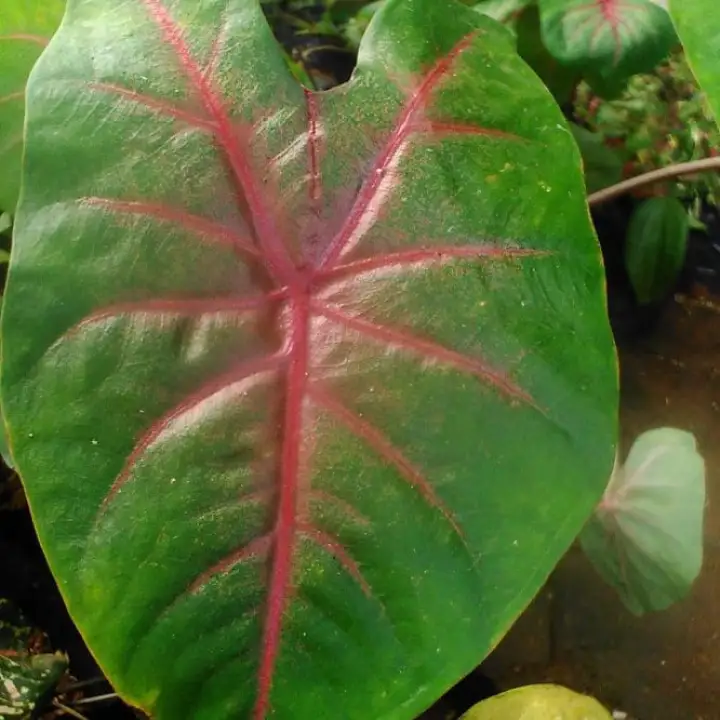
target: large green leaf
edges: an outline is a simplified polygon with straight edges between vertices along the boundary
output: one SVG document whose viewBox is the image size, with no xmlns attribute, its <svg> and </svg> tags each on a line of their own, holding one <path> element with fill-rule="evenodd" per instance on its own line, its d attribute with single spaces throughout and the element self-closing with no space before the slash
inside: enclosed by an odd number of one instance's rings
<svg viewBox="0 0 720 720">
<path fill-rule="evenodd" d="M 25 86 L 30 70 L 57 27 L 63 12 L 64 0 L 2 0 L 0 11 L 0 211 L 14 211 L 18 198 L 22 149 Z"/>
<path fill-rule="evenodd" d="M 716 3 L 711 0 L 669 0 L 669 7 L 675 26 L 682 42 L 688 62 L 695 76 L 706 96 L 716 121 L 720 121 L 720 17 Z"/>
<path fill-rule="evenodd" d="M 625 80 L 633 74 L 650 71 L 669 53 L 676 39 L 671 20 L 666 10 L 650 0 L 539 0 L 544 38 L 550 52 L 561 62 L 584 71 L 604 85 L 614 85 Z"/>
<path fill-rule="evenodd" d="M 616 468 L 602 500 L 580 537 L 583 549 L 600 573 L 617 591 L 628 608 L 636 614 L 666 608 L 686 595 L 701 571 L 703 552 L 703 521 L 705 506 L 705 470 L 703 458 L 698 454 L 695 438 L 691 433 L 671 428 L 660 428 L 643 433 L 633 444 L 625 464 Z"/>
<path fill-rule="evenodd" d="M 556 685 L 543 684 L 526 686 L 511 690 L 477 704 L 463 716 L 461 720 L 612 720 L 610 713 L 593 698 Z"/>
<path fill-rule="evenodd" d="M 162 719 L 317 718 L 410 719 L 480 661 L 532 597 L 598 502 L 613 462 L 617 404 L 614 350 L 605 310 L 600 253 L 589 222 L 577 149 L 557 107 L 536 77 L 513 52 L 511 36 L 494 22 L 449 0 L 391 0 L 377 13 L 362 42 L 357 73 L 349 84 L 323 95 L 305 91 L 293 81 L 256 2 L 248 0 L 71 0 L 64 23 L 30 77 L 24 179 L 4 313 L 2 395 L 13 452 L 44 547 L 72 614 L 96 656 L 123 696 Z"/>
</svg>

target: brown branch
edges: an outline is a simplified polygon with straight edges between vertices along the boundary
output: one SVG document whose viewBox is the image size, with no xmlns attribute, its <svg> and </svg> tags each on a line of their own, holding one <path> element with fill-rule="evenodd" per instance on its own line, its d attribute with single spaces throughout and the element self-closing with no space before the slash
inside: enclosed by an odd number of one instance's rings
<svg viewBox="0 0 720 720">
<path fill-rule="evenodd" d="M 675 164 L 639 175 L 598 191 L 588 196 L 588 204 L 592 207 L 599 205 L 632 190 L 661 181 L 697 173 L 720 171 L 720 156 L 683 163 Z"/>
</svg>

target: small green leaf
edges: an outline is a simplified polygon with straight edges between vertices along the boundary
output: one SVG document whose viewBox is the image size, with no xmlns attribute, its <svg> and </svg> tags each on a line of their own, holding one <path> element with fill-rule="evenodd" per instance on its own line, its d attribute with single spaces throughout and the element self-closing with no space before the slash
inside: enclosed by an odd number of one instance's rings
<svg viewBox="0 0 720 720">
<path fill-rule="evenodd" d="M 669 5 L 671 14 L 684 48 L 690 66 L 705 94 L 716 121 L 720 120 L 720 17 L 717 0 L 670 0 Z"/>
<path fill-rule="evenodd" d="M 630 452 L 625 466 L 616 468 L 602 501 L 580 537 L 583 550 L 605 580 L 616 589 L 625 605 L 636 614 L 665 608 L 683 598 L 700 572 L 703 553 L 703 518 L 705 499 L 705 468 L 692 433 L 670 428 L 647 431 L 637 439 Z"/>
<path fill-rule="evenodd" d="M 23 132 L 25 85 L 29 74 L 36 60 L 59 24 L 64 7 L 64 0 L 1 0 L 0 23 L 0 166 L 0 210 L 14 211 L 19 193 Z"/>
<path fill-rule="evenodd" d="M 606 145 L 602 136 L 574 123 L 570 123 L 570 128 L 581 153 L 583 160 L 587 193 L 592 193 L 621 181 L 623 166 L 623 160 L 616 150 Z"/>
<path fill-rule="evenodd" d="M 660 299 L 672 288 L 682 267 L 686 254 L 689 225 L 688 213 L 678 199 L 671 197 L 655 197 L 647 200 L 637 207 L 632 216 L 627 233 L 625 260 L 629 276 L 639 302 L 648 303 Z"/>
<path fill-rule="evenodd" d="M 612 715 L 597 701 L 591 697 L 574 692 L 560 686 L 544 684 L 521 687 L 511 690 L 477 704 L 462 716 L 461 720 L 612 720 Z"/>
<path fill-rule="evenodd" d="M 637 73 L 650 71 L 668 54 L 677 39 L 668 12 L 648 0 L 635 0 L 628 2 L 621 0 L 539 0 L 544 39 L 548 49 L 561 62 L 584 71 L 608 86 L 614 85 Z"/>
</svg>

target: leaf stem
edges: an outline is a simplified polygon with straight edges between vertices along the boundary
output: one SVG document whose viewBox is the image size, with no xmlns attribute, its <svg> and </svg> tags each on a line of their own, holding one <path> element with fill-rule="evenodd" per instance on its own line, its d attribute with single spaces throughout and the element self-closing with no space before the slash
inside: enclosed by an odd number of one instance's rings
<svg viewBox="0 0 720 720">
<path fill-rule="evenodd" d="M 110 693 L 82 698 L 73 702 L 72 706 L 86 705 L 99 702 L 104 702 L 106 701 L 119 699 L 119 696 L 115 692 Z"/>
<path fill-rule="evenodd" d="M 631 190 L 664 180 L 701 172 L 709 172 L 715 170 L 720 170 L 720 156 L 718 156 L 668 166 L 639 175 L 598 191 L 588 196 L 588 203 L 591 207 L 599 205 Z"/>
<path fill-rule="evenodd" d="M 86 680 L 78 681 L 64 687 L 62 692 L 65 694 L 93 685 L 102 683 L 106 683 L 109 681 L 103 676 L 97 676 Z"/>
<path fill-rule="evenodd" d="M 52 704 L 57 708 L 62 711 L 63 714 L 66 714 L 78 720 L 88 720 L 85 716 L 70 707 L 65 705 L 58 700 L 54 699 Z"/>
</svg>

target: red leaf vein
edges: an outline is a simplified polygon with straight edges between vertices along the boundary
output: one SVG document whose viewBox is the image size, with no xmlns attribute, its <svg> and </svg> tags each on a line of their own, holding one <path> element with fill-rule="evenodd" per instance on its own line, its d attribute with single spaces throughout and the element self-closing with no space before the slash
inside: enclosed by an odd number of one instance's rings
<svg viewBox="0 0 720 720">
<path fill-rule="evenodd" d="M 359 437 L 383 459 L 397 470 L 401 477 L 417 491 L 429 506 L 441 513 L 465 545 L 464 535 L 454 515 L 439 497 L 430 483 L 411 463 L 379 430 L 361 418 L 328 393 L 314 386 L 309 389 L 309 396 L 315 403 L 340 421 L 351 432 Z"/>
<path fill-rule="evenodd" d="M 348 314 L 343 311 L 315 300 L 312 305 L 314 311 L 328 319 L 388 346 L 392 346 L 407 350 L 424 359 L 473 374 L 510 398 L 537 408 L 534 399 L 516 384 L 504 373 L 495 369 L 480 359 L 467 356 L 432 342 L 390 327 L 377 324 Z"/>
<path fill-rule="evenodd" d="M 202 72 L 203 76 L 208 83 L 212 83 L 215 74 L 220 61 L 222 53 L 228 38 L 228 22 L 227 18 L 224 14 L 220 24 L 220 29 L 214 38 L 206 64 Z"/>
<path fill-rule="evenodd" d="M 431 120 L 419 123 L 415 131 L 433 133 L 441 137 L 469 135 L 501 139 L 507 141 L 526 142 L 526 139 L 516 134 L 500 130 L 467 123 L 452 122 L 446 121 Z"/>
<path fill-rule="evenodd" d="M 101 207 L 115 213 L 148 217 L 177 224 L 183 228 L 206 238 L 235 247 L 243 252 L 258 256 L 258 251 L 249 239 L 241 236 L 233 229 L 209 219 L 189 213 L 182 209 L 157 203 L 153 203 L 142 201 L 127 201 L 97 197 L 85 197 L 79 199 L 79 203 L 83 205 Z"/>
<path fill-rule="evenodd" d="M 308 185 L 309 197 L 312 209 L 317 215 L 322 195 L 322 179 L 320 165 L 320 149 L 321 129 L 319 119 L 316 95 L 308 89 L 304 89 L 307 111 L 307 121 L 308 167 L 309 181 Z"/>
<path fill-rule="evenodd" d="M 239 564 L 250 559 L 267 555 L 270 549 L 272 539 L 271 535 L 264 535 L 257 538 L 235 551 L 226 556 L 195 578 L 188 588 L 188 593 L 193 594 L 199 592 L 204 588 L 211 579 L 218 575 L 226 574 Z"/>
<path fill-rule="evenodd" d="M 2 104 L 19 100 L 24 100 L 25 91 L 18 91 L 16 92 L 12 92 L 0 97 L 0 104 Z"/>
<path fill-rule="evenodd" d="M 352 504 L 333 494 L 326 491 L 314 489 L 310 489 L 308 494 L 310 500 L 315 500 L 319 503 L 327 503 L 335 506 L 354 521 L 362 525 L 369 525 L 370 521 L 355 508 Z"/>
<path fill-rule="evenodd" d="M 317 264 L 318 269 L 331 267 L 344 252 L 358 243 L 361 238 L 374 223 L 391 190 L 393 173 L 412 133 L 424 110 L 425 105 L 438 85 L 447 75 L 459 57 L 472 44 L 476 33 L 469 33 L 454 46 L 449 53 L 437 60 L 425 77 L 420 85 L 412 94 L 400 114 L 395 127 L 389 136 L 383 148 L 376 158 L 359 190 L 358 195 L 343 225 L 324 251 Z"/>
<path fill-rule="evenodd" d="M 373 256 L 342 264 L 316 274 L 316 279 L 329 281 L 379 270 L 408 268 L 414 266 L 426 266 L 449 262 L 453 260 L 474 259 L 503 260 L 531 257 L 543 257 L 553 254 L 548 251 L 483 244 L 472 245 L 443 245 L 404 250 Z"/>
<path fill-rule="evenodd" d="M 308 539 L 336 558 L 346 571 L 359 584 L 366 596 L 371 597 L 372 593 L 369 585 L 365 579 L 357 563 L 350 555 L 345 547 L 338 540 L 322 530 L 309 524 L 300 524 L 297 531 L 304 537 Z"/>
<path fill-rule="evenodd" d="M 283 355 L 275 354 L 242 362 L 228 372 L 217 377 L 202 386 L 169 411 L 153 422 L 140 438 L 129 455 L 123 468 L 112 484 L 101 505 L 98 517 L 102 517 L 112 501 L 130 479 L 138 463 L 148 450 L 172 424 L 213 396 L 229 388 L 238 383 L 260 374 L 278 369 L 283 359 Z"/>
<path fill-rule="evenodd" d="M 10 40 L 11 41 L 24 41 L 33 43 L 43 48 L 47 46 L 49 42 L 49 38 L 32 34 L 20 33 L 14 33 L 12 34 L 0 35 L 0 41 Z"/>
<path fill-rule="evenodd" d="M 245 313 L 263 309 L 272 302 L 282 300 L 287 292 L 282 289 L 265 294 L 243 298 L 159 298 L 114 304 L 101 308 L 86 316 L 62 335 L 56 344 L 69 338 L 86 328 L 107 319 L 116 318 L 125 315 L 174 315 L 187 316 L 226 313 Z"/>
<path fill-rule="evenodd" d="M 222 100 L 192 55 L 182 32 L 161 0 L 142 0 L 150 16 L 160 29 L 165 40 L 174 51 L 191 87 L 197 94 L 206 112 L 213 121 L 216 139 L 223 148 L 228 162 L 243 193 L 243 198 L 247 204 L 268 271 L 282 284 L 297 285 L 298 273 L 283 241 L 271 210 L 266 206 L 262 188 L 254 176 L 255 169 L 251 165 L 249 148 L 242 146 L 238 132 L 228 114 Z"/>
<path fill-rule="evenodd" d="M 96 82 L 88 82 L 87 87 L 92 90 L 117 95 L 127 100 L 156 111 L 162 115 L 175 118 L 196 129 L 211 133 L 215 132 L 215 125 L 209 120 L 198 116 L 186 110 L 179 108 L 164 100 L 147 95 L 112 83 Z"/>
<path fill-rule="evenodd" d="M 4 143 L 0 145 L 0 152 L 2 153 L 6 152 L 11 148 L 22 143 L 24 139 L 22 132 L 8 136 Z"/>
</svg>

